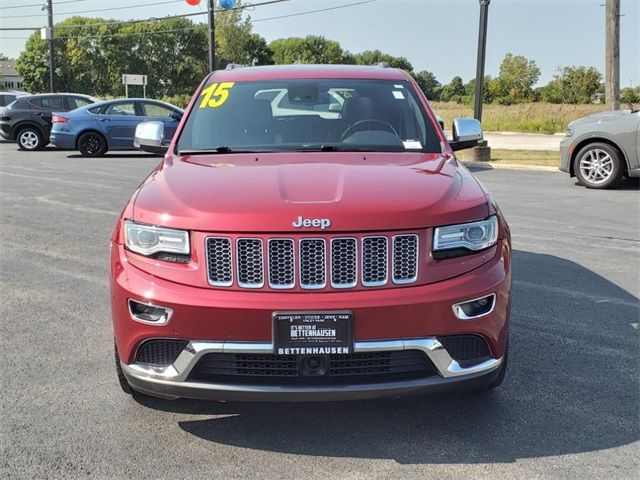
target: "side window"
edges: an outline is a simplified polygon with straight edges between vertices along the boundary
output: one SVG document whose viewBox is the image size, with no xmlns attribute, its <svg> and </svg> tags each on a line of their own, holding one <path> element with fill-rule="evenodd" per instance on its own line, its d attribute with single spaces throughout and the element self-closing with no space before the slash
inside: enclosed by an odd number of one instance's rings
<svg viewBox="0 0 640 480">
<path fill-rule="evenodd" d="M 173 110 L 165 106 L 153 103 L 149 103 L 143 102 L 141 104 L 143 111 L 144 116 L 163 117 L 170 117 L 173 112 Z"/>
<path fill-rule="evenodd" d="M 79 108 L 92 103 L 87 99 L 80 97 L 67 97 L 70 109 L 74 109 Z"/>
<path fill-rule="evenodd" d="M 104 114 L 109 115 L 134 116 L 136 115 L 135 106 L 134 102 L 124 102 L 122 103 L 116 103 L 108 106 Z"/>
<path fill-rule="evenodd" d="M 57 109 L 65 109 L 64 101 L 63 97 L 59 96 L 51 97 L 45 97 L 41 98 L 41 108 L 46 109 L 50 109 L 54 110 Z"/>
<path fill-rule="evenodd" d="M 43 99 L 39 98 L 33 98 L 35 99 L 30 99 L 28 102 L 31 107 L 38 109 L 42 108 L 41 100 Z"/>
</svg>

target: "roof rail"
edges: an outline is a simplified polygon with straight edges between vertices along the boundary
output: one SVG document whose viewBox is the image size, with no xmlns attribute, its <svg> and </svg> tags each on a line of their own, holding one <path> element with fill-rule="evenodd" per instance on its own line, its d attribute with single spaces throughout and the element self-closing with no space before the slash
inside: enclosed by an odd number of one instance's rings
<svg viewBox="0 0 640 480">
<path fill-rule="evenodd" d="M 390 68 L 389 64 L 386 62 L 380 62 L 374 65 L 375 66 L 382 68 Z"/>
<path fill-rule="evenodd" d="M 226 65 L 225 70 L 232 70 L 245 67 L 244 65 L 234 63 L 230 63 Z"/>
</svg>

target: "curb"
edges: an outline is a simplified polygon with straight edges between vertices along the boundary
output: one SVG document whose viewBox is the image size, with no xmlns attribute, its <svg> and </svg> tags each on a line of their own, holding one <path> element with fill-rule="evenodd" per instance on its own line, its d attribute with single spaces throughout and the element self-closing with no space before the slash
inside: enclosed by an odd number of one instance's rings
<svg viewBox="0 0 640 480">
<path fill-rule="evenodd" d="M 461 163 L 468 167 L 478 168 L 484 170 L 504 169 L 513 170 L 539 171 L 552 172 L 560 172 L 559 168 L 550 166 L 534 165 L 505 164 L 501 164 L 489 162 L 477 162 L 461 161 Z"/>
</svg>

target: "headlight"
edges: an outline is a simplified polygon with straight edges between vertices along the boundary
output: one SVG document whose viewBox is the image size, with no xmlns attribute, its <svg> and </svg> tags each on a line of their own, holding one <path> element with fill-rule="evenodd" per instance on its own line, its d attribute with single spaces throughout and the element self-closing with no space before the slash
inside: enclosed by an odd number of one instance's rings
<svg viewBox="0 0 640 480">
<path fill-rule="evenodd" d="M 177 230 L 135 223 L 131 221 L 125 221 L 125 243 L 128 249 L 132 251 L 146 256 L 150 256 L 156 254 L 178 254 L 176 255 L 162 255 L 162 259 L 172 261 L 184 261 L 186 256 L 190 255 L 189 235 L 187 231 Z"/>
<path fill-rule="evenodd" d="M 492 216 L 485 220 L 456 225 L 441 227 L 437 227 L 434 232 L 433 247 L 434 258 L 439 259 L 463 255 L 469 251 L 477 251 L 490 247 L 496 243 L 498 234 L 498 222 L 496 216 Z"/>
<path fill-rule="evenodd" d="M 568 126 L 566 130 L 565 135 L 567 137 L 571 137 L 574 133 L 574 128 L 570 126 Z"/>
</svg>

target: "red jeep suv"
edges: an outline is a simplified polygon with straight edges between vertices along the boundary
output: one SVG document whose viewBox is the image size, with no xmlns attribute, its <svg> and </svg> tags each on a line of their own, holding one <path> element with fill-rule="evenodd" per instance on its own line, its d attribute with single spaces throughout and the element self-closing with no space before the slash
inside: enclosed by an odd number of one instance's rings
<svg viewBox="0 0 640 480">
<path fill-rule="evenodd" d="M 465 118 L 453 121 L 452 140 L 448 142 L 425 96 L 407 73 L 385 66 L 294 66 L 231 68 L 210 74 L 197 90 L 172 140 L 164 140 L 162 123 L 146 122 L 137 127 L 135 143 L 139 149 L 164 154 L 164 159 L 133 194 L 116 225 L 111 242 L 111 296 L 117 370 L 122 390 L 171 399 L 182 397 L 219 400 L 298 401 L 357 399 L 433 392 L 461 388 L 487 389 L 500 385 L 506 370 L 511 283 L 510 236 L 508 226 L 498 207 L 479 182 L 456 159 L 452 151 L 476 145 L 483 138 L 479 122 Z"/>
</svg>

